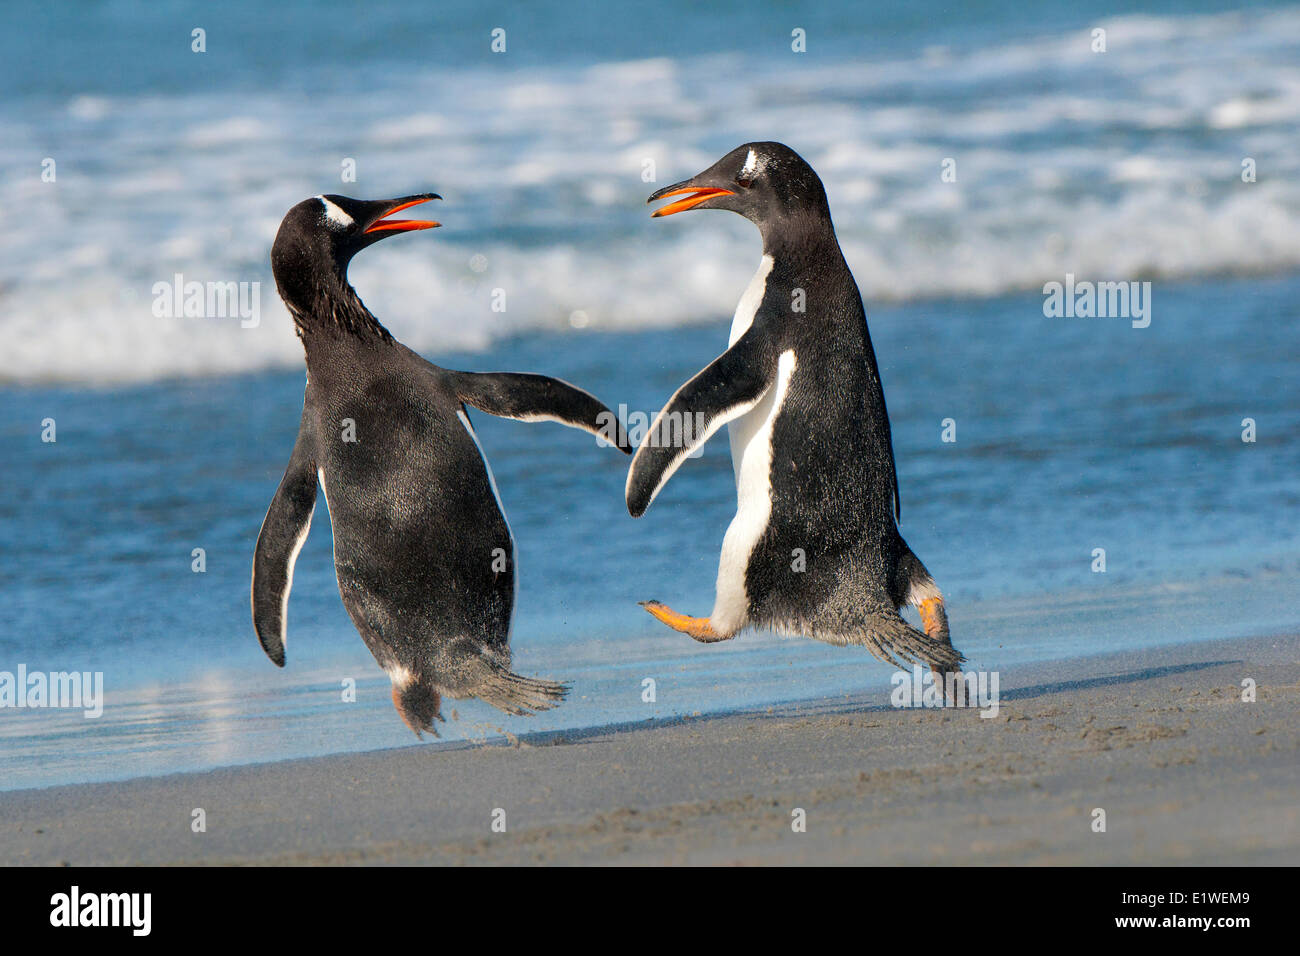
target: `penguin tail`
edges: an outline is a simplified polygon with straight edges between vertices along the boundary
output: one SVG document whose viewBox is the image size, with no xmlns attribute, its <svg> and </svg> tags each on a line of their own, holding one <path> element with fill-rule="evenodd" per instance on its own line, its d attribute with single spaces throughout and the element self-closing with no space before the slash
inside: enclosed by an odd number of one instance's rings
<svg viewBox="0 0 1300 956">
<path fill-rule="evenodd" d="M 939 675 L 959 670 L 966 658 L 948 641 L 946 626 L 941 638 L 920 631 L 910 625 L 893 609 L 882 608 L 868 617 L 864 630 L 851 642 L 863 645 L 880 660 L 902 667 L 906 664 L 920 664 L 928 666 Z"/>
<path fill-rule="evenodd" d="M 569 692 L 569 687 L 563 683 L 521 676 L 512 672 L 496 662 L 488 662 L 487 672 L 473 691 L 475 696 L 508 714 L 522 716 L 531 716 L 537 712 L 551 709 L 564 700 Z"/>
</svg>

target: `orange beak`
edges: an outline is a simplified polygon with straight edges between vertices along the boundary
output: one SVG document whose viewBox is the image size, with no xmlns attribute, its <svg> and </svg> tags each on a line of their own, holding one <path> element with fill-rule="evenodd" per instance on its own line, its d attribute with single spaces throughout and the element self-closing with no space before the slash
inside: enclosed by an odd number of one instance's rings
<svg viewBox="0 0 1300 956">
<path fill-rule="evenodd" d="M 385 218 L 411 207 L 429 201 L 429 198 L 419 198 L 401 203 L 386 211 L 381 219 L 375 222 L 365 229 L 366 234 L 385 231 L 405 232 L 428 229 L 440 226 L 439 222 L 426 220 L 393 220 Z"/>
<path fill-rule="evenodd" d="M 690 209 L 717 195 L 735 195 L 733 191 L 722 188 L 685 187 L 667 192 L 653 198 L 665 198 L 671 196 L 685 194 L 692 194 L 687 198 L 676 201 L 656 210 L 652 214 L 652 218 L 666 216 Z"/>
</svg>

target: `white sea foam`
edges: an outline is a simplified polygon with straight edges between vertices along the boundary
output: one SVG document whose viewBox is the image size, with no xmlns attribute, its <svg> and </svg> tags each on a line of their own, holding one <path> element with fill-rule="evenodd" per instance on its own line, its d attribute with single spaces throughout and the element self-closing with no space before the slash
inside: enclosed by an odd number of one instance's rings
<svg viewBox="0 0 1300 956">
<path fill-rule="evenodd" d="M 380 198 L 433 188 L 444 195 L 438 232 L 393 238 L 357 257 L 351 277 L 364 299 L 398 336 L 420 350 L 477 349 L 518 330 L 570 328 L 570 315 L 582 312 L 588 329 L 622 329 L 718 320 L 731 312 L 758 255 L 755 231 L 734 216 L 702 215 L 650 221 L 643 198 L 660 185 L 693 174 L 745 139 L 781 139 L 803 152 L 825 180 L 842 243 L 868 302 L 935 296 L 983 296 L 1035 288 L 1068 272 L 1100 280 L 1252 273 L 1300 266 L 1300 10 L 1192 17 L 1129 17 L 1107 21 L 1108 53 L 1091 53 L 1086 31 L 981 46 L 932 48 L 907 59 L 765 61 L 759 72 L 739 54 L 556 67 L 524 72 L 482 68 L 404 71 L 364 98 L 333 90 L 310 101 L 280 93 L 71 97 L 37 119 L 13 102 L 0 107 L 0 159 L 15 169 L 59 142 L 56 183 L 13 175 L 0 183 L 0 381 L 120 381 L 235 372 L 298 363 L 301 354 L 269 275 L 268 251 L 281 215 L 297 201 L 326 191 Z M 178 272 L 198 281 L 262 282 L 261 326 L 244 330 L 237 320 L 153 317 L 150 289 Z M 956 158 L 957 182 L 941 182 L 941 162 Z M 341 163 L 356 160 L 357 183 L 340 182 Z M 1241 162 L 1255 159 L 1258 182 L 1242 183 Z M 494 289 L 505 290 L 506 311 L 492 311 Z M 656 165 L 653 183 L 641 178 L 647 159 Z"/>
</svg>

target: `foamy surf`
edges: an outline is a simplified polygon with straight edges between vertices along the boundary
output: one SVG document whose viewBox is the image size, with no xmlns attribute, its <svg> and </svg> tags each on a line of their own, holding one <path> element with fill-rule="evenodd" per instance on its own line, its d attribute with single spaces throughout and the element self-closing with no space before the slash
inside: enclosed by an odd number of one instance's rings
<svg viewBox="0 0 1300 956">
<path fill-rule="evenodd" d="M 1107 20 L 1107 53 L 1092 53 L 1087 30 L 923 49 L 904 55 L 772 57 L 756 72 L 752 60 L 727 54 L 546 67 L 523 74 L 471 64 L 374 71 L 372 96 L 345 90 L 140 95 L 70 94 L 56 103 L 18 98 L 0 106 L 0 156 L 11 169 L 54 157 L 58 180 L 7 176 L 0 192 L 0 382 L 125 381 L 228 374 L 296 364 L 301 355 L 269 275 L 267 253 L 281 214 L 298 199 L 324 190 L 378 197 L 429 188 L 442 192 L 444 229 L 358 257 L 352 279 L 365 300 L 402 340 L 423 351 L 481 350 L 505 336 L 534 330 L 639 329 L 711 321 L 729 313 L 759 255 L 753 231 L 734 217 L 652 224 L 643 198 L 658 185 L 692 174 L 746 138 L 780 138 L 801 151 L 824 177 L 847 256 L 869 304 L 932 297 L 984 297 L 1037 288 L 1068 273 L 1096 280 L 1254 274 L 1300 267 L 1300 10 Z M 156 315 L 154 287 L 179 273 L 196 282 L 260 283 L 260 323 L 254 328 L 234 317 Z M 340 181 L 341 166 L 356 161 L 357 182 Z M 1257 181 L 1243 182 L 1242 162 L 1253 159 Z M 940 178 L 948 158 L 955 159 L 956 182 Z"/>
</svg>

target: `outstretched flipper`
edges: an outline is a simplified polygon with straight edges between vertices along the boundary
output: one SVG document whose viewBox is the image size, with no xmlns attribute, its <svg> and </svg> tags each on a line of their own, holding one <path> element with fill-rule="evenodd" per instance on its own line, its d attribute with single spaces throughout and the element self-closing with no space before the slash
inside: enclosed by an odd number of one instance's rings
<svg viewBox="0 0 1300 956">
<path fill-rule="evenodd" d="M 764 337 L 746 333 L 725 352 L 677 390 L 645 436 L 630 466 L 625 492 L 626 504 L 632 517 L 640 517 L 685 459 L 725 424 L 745 414 L 758 404 L 772 383 L 776 367 L 776 357 Z"/>
<path fill-rule="evenodd" d="M 623 424 L 611 410 L 589 393 L 561 380 L 541 375 L 524 373 L 488 373 L 448 372 L 452 377 L 453 386 L 460 400 L 491 415 L 525 421 L 553 421 L 590 432 L 627 454 L 632 454 L 632 449 Z"/>
<path fill-rule="evenodd" d="M 296 559 L 308 535 L 317 492 L 317 475 L 305 413 L 289 464 L 271 503 L 259 533 L 253 563 L 251 600 L 254 625 L 261 645 L 269 658 L 279 667 L 285 665 L 285 639 L 287 607 Z"/>
</svg>

